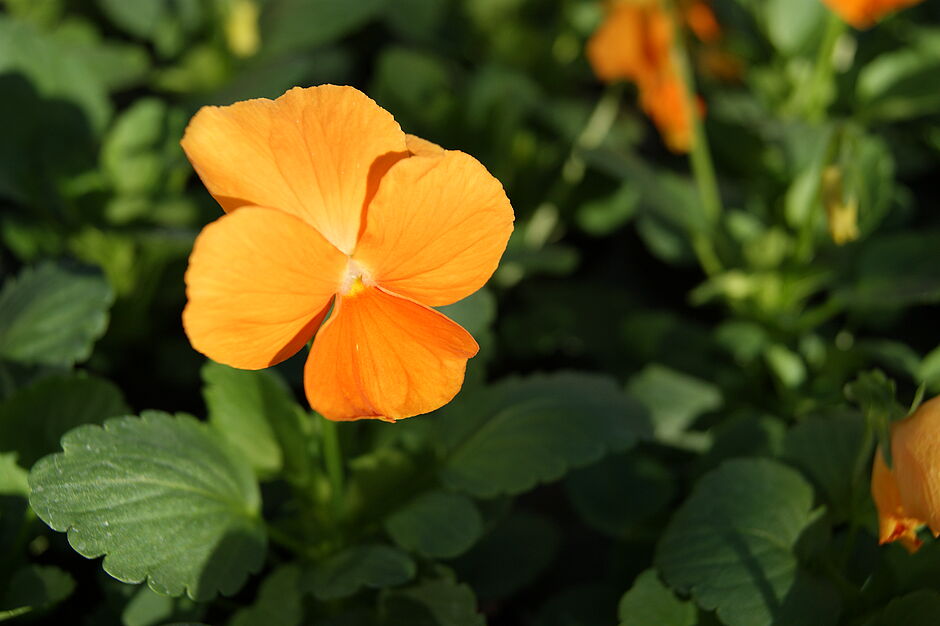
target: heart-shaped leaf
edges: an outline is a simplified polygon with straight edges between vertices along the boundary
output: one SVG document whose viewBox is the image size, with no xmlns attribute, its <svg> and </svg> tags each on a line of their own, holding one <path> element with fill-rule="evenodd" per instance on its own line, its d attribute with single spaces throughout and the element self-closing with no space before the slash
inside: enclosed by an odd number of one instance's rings
<svg viewBox="0 0 940 626">
<path fill-rule="evenodd" d="M 435 422 L 438 440 L 447 447 L 447 458 L 441 477 L 448 486 L 481 497 L 522 493 L 539 483 L 559 479 L 569 468 L 583 466 L 598 460 L 608 452 L 628 449 L 650 432 L 649 418 L 645 409 L 607 378 L 583 374 L 566 373 L 507 381 L 476 394 L 469 394 L 459 402 L 446 408 Z"/>
<path fill-rule="evenodd" d="M 208 600 L 219 591 L 230 595 L 243 584 L 248 574 L 261 567 L 267 539 L 259 516 L 260 496 L 251 468 L 205 425 L 188 416 L 148 412 L 139 417 L 127 417 L 108 420 L 103 427 L 90 425 L 71 430 L 62 440 L 64 452 L 44 457 L 32 468 L 30 504 L 38 516 L 56 531 L 67 532 L 70 545 L 88 559 L 104 555 L 104 570 L 121 581 L 135 583 L 145 580 L 155 592 L 177 596 L 186 591 L 194 600 Z"/>
</svg>

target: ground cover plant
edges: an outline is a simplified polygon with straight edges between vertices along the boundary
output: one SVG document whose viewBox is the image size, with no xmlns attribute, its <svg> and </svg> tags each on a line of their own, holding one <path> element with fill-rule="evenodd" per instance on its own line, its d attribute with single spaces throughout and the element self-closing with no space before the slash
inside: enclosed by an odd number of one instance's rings
<svg viewBox="0 0 940 626">
<path fill-rule="evenodd" d="M 936 322 L 940 297 L 940 227 L 935 180 L 940 157 L 940 5 L 925 0 L 1 0 L 0 21 L 0 621 L 26 624 L 149 625 L 710 626 L 935 624 L 940 605 L 940 352 Z"/>
</svg>

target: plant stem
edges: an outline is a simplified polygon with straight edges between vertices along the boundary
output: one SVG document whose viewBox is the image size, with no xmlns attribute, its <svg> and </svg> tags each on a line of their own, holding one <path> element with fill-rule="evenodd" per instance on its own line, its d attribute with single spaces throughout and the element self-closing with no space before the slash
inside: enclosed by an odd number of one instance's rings
<svg viewBox="0 0 940 626">
<path fill-rule="evenodd" d="M 344 482 L 343 461 L 336 422 L 323 418 L 321 425 L 321 430 L 325 467 L 330 484 L 332 508 L 334 516 L 338 516 L 341 510 Z"/>
<path fill-rule="evenodd" d="M 289 534 L 266 522 L 265 526 L 267 534 L 271 541 L 284 547 L 301 556 L 309 557 L 313 554 L 310 548 L 304 544 L 301 540 L 295 538 Z"/>
<path fill-rule="evenodd" d="M 807 92 L 806 111 L 806 118 L 812 121 L 817 121 L 823 118 L 832 96 L 829 91 L 833 78 L 833 58 L 836 45 L 846 28 L 846 23 L 830 11 L 822 41 L 819 48 L 813 72 Z"/>
<path fill-rule="evenodd" d="M 703 269 L 710 276 L 718 273 L 723 269 L 715 244 L 723 210 L 722 202 L 706 133 L 701 118 L 697 113 L 696 90 L 695 80 L 677 8 L 673 6 L 673 18 L 675 24 L 672 55 L 685 88 L 685 105 L 689 113 L 693 130 L 690 158 L 691 169 L 697 187 L 706 228 L 701 231 L 692 233 L 693 248 Z"/>
</svg>

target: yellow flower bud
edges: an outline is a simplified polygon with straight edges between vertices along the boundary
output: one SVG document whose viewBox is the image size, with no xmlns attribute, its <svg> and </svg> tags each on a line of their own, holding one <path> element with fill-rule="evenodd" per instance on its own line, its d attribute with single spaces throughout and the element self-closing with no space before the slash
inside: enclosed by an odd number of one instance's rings
<svg viewBox="0 0 940 626">
<path fill-rule="evenodd" d="M 823 170 L 822 177 L 822 196 L 828 220 L 828 227 L 833 240 L 838 246 L 859 238 L 858 220 L 858 204 L 855 198 L 844 199 L 841 167 L 830 165 Z"/>
<path fill-rule="evenodd" d="M 252 0 L 232 0 L 225 25 L 225 34 L 229 49 L 238 57 L 249 57 L 254 55 L 260 47 L 260 38 L 258 25 L 259 11 L 257 4 Z"/>
</svg>

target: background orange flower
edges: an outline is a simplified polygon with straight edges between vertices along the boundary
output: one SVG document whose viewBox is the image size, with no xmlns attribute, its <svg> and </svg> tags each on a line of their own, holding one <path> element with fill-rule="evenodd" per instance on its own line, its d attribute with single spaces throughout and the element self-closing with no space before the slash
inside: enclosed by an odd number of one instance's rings
<svg viewBox="0 0 940 626">
<path fill-rule="evenodd" d="M 922 545 L 916 534 L 918 528 L 926 524 L 936 536 L 940 536 L 940 482 L 937 478 L 940 470 L 940 396 L 922 404 L 911 416 L 893 424 L 891 430 L 892 469 L 887 467 L 879 450 L 874 459 L 871 490 L 879 515 L 880 543 L 899 541 L 911 552 L 917 550 Z"/>
<path fill-rule="evenodd" d="M 854 27 L 860 29 L 868 28 L 892 12 L 917 4 L 922 0 L 822 0 L 825 4 L 845 21 Z"/>
<path fill-rule="evenodd" d="M 692 120 L 687 91 L 672 52 L 676 26 L 670 10 L 657 0 L 646 2 L 614 2 L 607 4 L 607 17 L 588 42 L 587 55 L 596 75 L 606 83 L 624 79 L 636 83 L 639 89 L 641 106 L 660 131 L 668 147 L 675 152 L 688 152 L 691 146 L 692 132 Z M 684 22 L 701 41 L 712 42 L 721 36 L 720 28 L 709 6 L 699 0 L 681 4 L 681 15 Z"/>
</svg>

